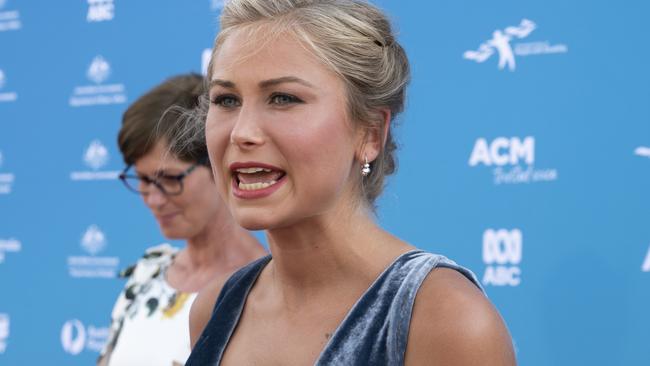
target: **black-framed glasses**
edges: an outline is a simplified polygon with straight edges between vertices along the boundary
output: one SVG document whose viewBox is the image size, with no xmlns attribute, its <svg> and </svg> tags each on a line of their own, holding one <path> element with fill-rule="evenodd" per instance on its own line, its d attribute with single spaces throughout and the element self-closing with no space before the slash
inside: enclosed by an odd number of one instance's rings
<svg viewBox="0 0 650 366">
<path fill-rule="evenodd" d="M 160 174 L 152 178 L 152 177 L 129 174 L 129 170 L 133 165 L 129 165 L 120 173 L 119 178 L 129 190 L 142 195 L 145 195 L 151 192 L 151 186 L 153 185 L 159 189 L 164 195 L 180 195 L 183 191 L 183 181 L 190 173 L 203 164 L 201 163 L 196 163 L 181 173 L 177 175 Z"/>
</svg>

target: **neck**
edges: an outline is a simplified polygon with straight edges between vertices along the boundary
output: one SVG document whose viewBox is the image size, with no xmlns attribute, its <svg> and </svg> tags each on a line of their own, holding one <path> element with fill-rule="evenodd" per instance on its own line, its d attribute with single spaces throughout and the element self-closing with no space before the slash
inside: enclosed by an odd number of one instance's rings
<svg viewBox="0 0 650 366">
<path fill-rule="evenodd" d="M 187 240 L 187 245 L 184 251 L 191 267 L 195 270 L 207 269 L 215 267 L 228 268 L 236 264 L 245 263 L 260 255 L 263 249 L 251 234 L 236 224 L 230 215 L 225 212 L 220 212 L 214 220 L 206 226 L 205 230 L 201 232 L 197 235 Z"/>
<path fill-rule="evenodd" d="M 305 293 L 314 294 L 328 288 L 334 289 L 343 284 L 347 286 L 356 286 L 350 282 L 357 282 L 357 286 L 365 289 L 398 253 L 399 247 L 403 251 L 405 246 L 395 245 L 398 241 L 376 225 L 367 211 L 360 208 L 347 211 L 337 210 L 312 218 L 307 219 L 288 227 L 268 231 L 268 239 L 273 258 L 270 267 L 273 281 L 286 300 L 308 298 Z"/>
</svg>

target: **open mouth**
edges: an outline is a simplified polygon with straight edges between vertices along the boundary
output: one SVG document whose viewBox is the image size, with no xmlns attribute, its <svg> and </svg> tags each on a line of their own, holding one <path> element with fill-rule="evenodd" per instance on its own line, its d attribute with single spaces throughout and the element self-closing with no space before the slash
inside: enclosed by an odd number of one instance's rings
<svg viewBox="0 0 650 366">
<path fill-rule="evenodd" d="M 284 178 L 285 172 L 280 170 L 263 167 L 246 167 L 244 168 L 236 168 L 233 172 L 233 177 L 238 188 L 243 191 L 254 191 L 266 189 L 276 184 Z"/>
</svg>

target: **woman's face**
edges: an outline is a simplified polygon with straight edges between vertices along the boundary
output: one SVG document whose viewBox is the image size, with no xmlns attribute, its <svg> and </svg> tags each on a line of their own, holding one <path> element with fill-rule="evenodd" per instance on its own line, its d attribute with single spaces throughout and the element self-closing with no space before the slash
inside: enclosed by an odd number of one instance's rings
<svg viewBox="0 0 650 366">
<path fill-rule="evenodd" d="M 149 185 L 147 194 L 142 195 L 144 202 L 151 211 L 156 219 L 164 236 L 171 239 L 187 239 L 195 237 L 203 232 L 208 224 L 213 224 L 219 209 L 223 209 L 223 205 L 219 197 L 209 169 L 203 166 L 198 166 L 182 180 L 183 190 L 179 195 L 166 195 L 153 185 Z M 135 170 L 138 175 L 152 178 L 158 175 L 179 175 L 193 165 L 178 159 L 168 152 L 168 146 L 162 142 L 158 142 L 151 151 L 136 161 L 134 165 Z"/>
<path fill-rule="evenodd" d="M 359 139 L 347 117 L 344 84 L 337 76 L 321 64 L 293 36 L 280 36 L 277 40 L 265 43 L 252 41 L 247 34 L 237 30 L 229 36 L 215 54 L 209 93 L 211 102 L 207 117 L 206 140 L 219 190 L 238 223 L 247 229 L 270 229 L 284 227 L 327 212 L 342 204 L 351 204 L 354 196 L 354 179 L 350 175 L 359 168 L 355 160 L 355 150 Z"/>
</svg>

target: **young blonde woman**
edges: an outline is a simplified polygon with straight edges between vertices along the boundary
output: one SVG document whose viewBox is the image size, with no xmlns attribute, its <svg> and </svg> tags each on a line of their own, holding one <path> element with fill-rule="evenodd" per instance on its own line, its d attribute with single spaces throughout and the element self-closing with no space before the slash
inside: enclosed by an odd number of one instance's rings
<svg viewBox="0 0 650 366">
<path fill-rule="evenodd" d="M 272 255 L 250 264 L 227 279 L 214 280 L 197 298 L 190 316 L 193 351 L 186 365 L 461 365 L 506 366 L 515 364 L 510 336 L 499 314 L 485 297 L 472 273 L 445 257 L 420 250 L 383 230 L 373 219 L 373 204 L 383 187 L 384 178 L 395 170 L 391 123 L 402 110 L 410 71 L 407 58 L 384 14 L 367 2 L 352 0 L 231 0 L 224 7 L 209 72 L 209 103 L 204 133 L 219 193 L 239 224 L 248 229 L 266 229 Z"/>
</svg>

